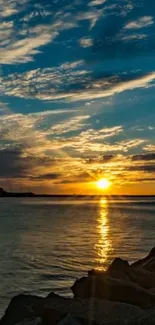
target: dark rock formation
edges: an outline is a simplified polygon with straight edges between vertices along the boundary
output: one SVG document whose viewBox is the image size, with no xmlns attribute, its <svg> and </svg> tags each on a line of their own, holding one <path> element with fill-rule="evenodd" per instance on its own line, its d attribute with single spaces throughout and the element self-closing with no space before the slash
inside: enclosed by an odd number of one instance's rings
<svg viewBox="0 0 155 325">
<path fill-rule="evenodd" d="M 144 308 L 155 305 L 155 295 L 147 291 L 134 283 L 108 277 L 88 276 L 90 277 L 85 277 L 78 280 L 75 283 L 71 288 L 75 297 L 84 298 L 90 298 L 95 297 L 100 299 L 113 301 L 117 301 L 134 305 Z"/>
<path fill-rule="evenodd" d="M 141 267 L 155 272 L 155 247 L 153 248 L 152 248 L 149 254 L 144 258 L 137 261 L 132 264 L 133 267 Z"/>
<path fill-rule="evenodd" d="M 138 266 L 139 264 L 139 260 L 135 267 L 135 263 L 131 265 L 126 261 L 119 258 L 115 258 L 114 260 L 108 268 L 107 271 L 102 271 L 94 270 L 88 271 L 88 276 L 100 276 L 105 277 L 109 276 L 113 278 L 120 279 L 122 279 L 126 281 L 130 281 L 137 284 L 146 289 L 148 289 L 155 288 L 155 277 L 154 273 L 145 268 L 141 267 L 143 266 Z M 145 265 L 147 265 L 148 267 L 148 262 L 150 267 L 151 264 L 149 259 Z M 153 264 L 152 258 L 153 259 L 154 259 L 152 256 L 150 257 Z M 152 254 L 150 252 L 149 256 Z"/>
<path fill-rule="evenodd" d="M 129 269 L 130 267 L 128 261 L 124 260 L 123 260 L 120 258 L 115 258 L 114 260 L 109 267 L 107 271 L 107 275 L 109 275 L 111 277 L 118 278 L 126 280 L 130 279 L 129 278 Z"/>
<path fill-rule="evenodd" d="M 153 248 L 148 256 L 130 265 L 127 261 L 117 258 L 113 261 L 106 271 L 92 270 L 88 272 L 88 277 L 84 277 L 76 281 L 72 287 L 74 298 L 67 298 L 58 296 L 52 292 L 45 298 L 27 295 L 18 295 L 12 299 L 3 317 L 0 322 L 0 325 L 13 325 L 17 324 L 24 325 L 69 325 L 70 323 L 73 325 L 101 325 L 105 324 L 112 325 L 153 325 L 155 321 L 155 248 Z M 149 311 L 142 310 L 149 308 Z"/>
<path fill-rule="evenodd" d="M 30 318 L 35 316 L 35 313 L 33 309 L 33 306 L 39 302 L 43 300 L 43 298 L 35 296 L 25 295 L 18 295 L 12 299 L 7 309 L 6 310 L 5 314 L 1 320 L 0 323 L 0 325 L 13 325 L 20 322 L 24 319 L 26 318 Z"/>
</svg>

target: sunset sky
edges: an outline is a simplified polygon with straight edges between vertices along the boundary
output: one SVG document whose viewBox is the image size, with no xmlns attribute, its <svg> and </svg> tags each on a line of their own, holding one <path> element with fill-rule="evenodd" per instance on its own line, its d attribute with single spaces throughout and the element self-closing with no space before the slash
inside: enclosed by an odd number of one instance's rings
<svg viewBox="0 0 155 325">
<path fill-rule="evenodd" d="M 28 190 L 36 192 L 82 194 L 155 194 L 155 0 L 31 0 L 0 0 L 0 185 L 8 190 Z M 95 183 L 101 179 L 107 179 L 111 185 L 107 190 L 98 189 Z"/>
</svg>

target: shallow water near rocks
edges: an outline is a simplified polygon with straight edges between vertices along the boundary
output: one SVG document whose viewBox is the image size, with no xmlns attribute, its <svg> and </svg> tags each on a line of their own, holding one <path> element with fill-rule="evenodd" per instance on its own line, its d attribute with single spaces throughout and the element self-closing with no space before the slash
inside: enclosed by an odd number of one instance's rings
<svg viewBox="0 0 155 325">
<path fill-rule="evenodd" d="M 70 288 L 77 278 L 87 274 L 88 270 L 94 268 L 106 268 L 113 258 L 117 256 L 127 259 L 131 262 L 146 255 L 155 244 L 154 232 L 155 228 L 155 197 L 143 198 L 129 198 L 109 199 L 104 197 L 100 198 L 91 198 L 87 197 L 82 199 L 78 198 L 71 199 L 71 198 L 56 199 L 48 198 L 0 198 L 0 314 L 1 317 L 11 297 L 22 292 L 44 296 L 53 291 L 62 295 L 68 296 L 72 295 Z"/>
</svg>

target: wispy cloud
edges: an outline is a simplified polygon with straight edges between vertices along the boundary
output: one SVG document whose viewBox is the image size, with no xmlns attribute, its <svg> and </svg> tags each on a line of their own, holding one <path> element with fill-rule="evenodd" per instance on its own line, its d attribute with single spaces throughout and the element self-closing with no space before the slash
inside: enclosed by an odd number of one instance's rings
<svg viewBox="0 0 155 325">
<path fill-rule="evenodd" d="M 22 3 L 21 3 L 16 0 L 0 0 L 0 17 L 3 18 L 7 18 L 16 14 L 21 10 L 24 6 L 25 5 L 30 1 L 28 0 L 23 0 Z"/>
<path fill-rule="evenodd" d="M 1 83 L 0 90 L 5 94 L 25 98 L 37 98 L 41 100 L 57 100 L 55 99 L 71 101 L 90 100 L 100 98 L 105 98 L 130 90 L 141 88 L 146 88 L 154 85 L 155 75 L 155 71 L 145 75 L 138 75 L 133 78 L 133 76 L 119 76 L 114 75 L 97 78 L 92 77 L 91 71 L 83 69 L 77 67 L 81 64 L 83 65 L 83 61 L 78 61 L 76 62 L 67 62 L 59 67 L 55 68 L 40 69 L 29 71 L 23 74 L 11 74 L 4 78 L 0 78 Z M 77 83 L 78 87 L 74 87 Z"/>
<path fill-rule="evenodd" d="M 149 144 L 147 145 L 143 148 L 145 151 L 154 153 L 155 151 L 155 144 Z"/>
<path fill-rule="evenodd" d="M 0 25 L 0 38 L 2 49 L 1 47 L 0 60 L 0 64 L 7 64 L 26 63 L 34 60 L 34 56 L 42 51 L 41 48 L 46 45 L 52 42 L 62 31 L 70 29 L 76 27 L 77 23 L 63 14 L 59 17 L 51 17 L 51 21 L 45 24 L 41 24 L 40 22 L 34 21 L 33 28 L 30 24 L 31 19 L 38 17 L 46 17 L 51 13 L 44 9 L 36 9 L 29 14 L 20 18 L 17 28 L 17 22 L 11 20 L 6 22 L 4 19 L 6 17 L 11 17 L 14 13 L 19 14 L 23 9 L 26 4 L 29 0 L 22 1 L 22 5 L 19 5 L 17 1 L 10 1 L 8 0 L 5 2 L 1 0 L 1 6 L 0 15 L 4 18 Z"/>
<path fill-rule="evenodd" d="M 135 21 L 132 21 L 126 24 L 125 29 L 137 29 L 147 27 L 153 24 L 154 22 L 154 18 L 151 16 L 143 16 L 145 17 L 141 17 Z"/>
<path fill-rule="evenodd" d="M 88 5 L 91 6 L 95 6 L 104 4 L 107 0 L 92 0 L 94 1 L 90 1 Z"/>
<path fill-rule="evenodd" d="M 87 48 L 92 46 L 93 44 L 93 40 L 90 38 L 81 38 L 79 41 L 80 46 L 84 48 Z"/>
<path fill-rule="evenodd" d="M 87 120 L 91 117 L 88 115 L 84 115 L 86 116 L 77 116 L 70 118 L 66 121 L 64 121 L 60 123 L 56 124 L 53 126 L 51 128 L 52 133 L 56 135 L 56 134 L 59 135 L 66 134 L 70 132 L 79 130 L 83 128 L 85 128 L 89 125 L 86 120 Z"/>
<path fill-rule="evenodd" d="M 101 9 L 93 9 L 95 10 L 90 10 L 83 12 L 79 12 L 76 16 L 76 20 L 78 21 L 82 21 L 86 20 L 87 22 L 87 19 L 90 23 L 90 29 L 92 29 L 101 18 L 103 14 L 103 10 Z"/>
</svg>

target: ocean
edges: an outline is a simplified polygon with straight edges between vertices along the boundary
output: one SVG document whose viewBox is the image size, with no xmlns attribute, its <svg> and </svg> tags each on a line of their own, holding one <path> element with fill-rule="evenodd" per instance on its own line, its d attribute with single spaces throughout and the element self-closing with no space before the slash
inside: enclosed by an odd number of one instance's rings
<svg viewBox="0 0 155 325">
<path fill-rule="evenodd" d="M 143 198 L 108 198 L 104 197 L 92 198 L 87 197 L 83 198 L 0 198 L 0 315 L 1 317 L 10 300 L 15 295 L 21 293 L 37 294 L 42 296 L 46 295 L 52 291 L 65 296 L 72 296 L 70 288 L 76 279 L 87 274 L 87 271 L 93 268 L 104 269 L 107 267 L 114 257 L 118 256 L 131 262 L 146 255 L 155 244 L 155 197 Z"/>
</svg>

